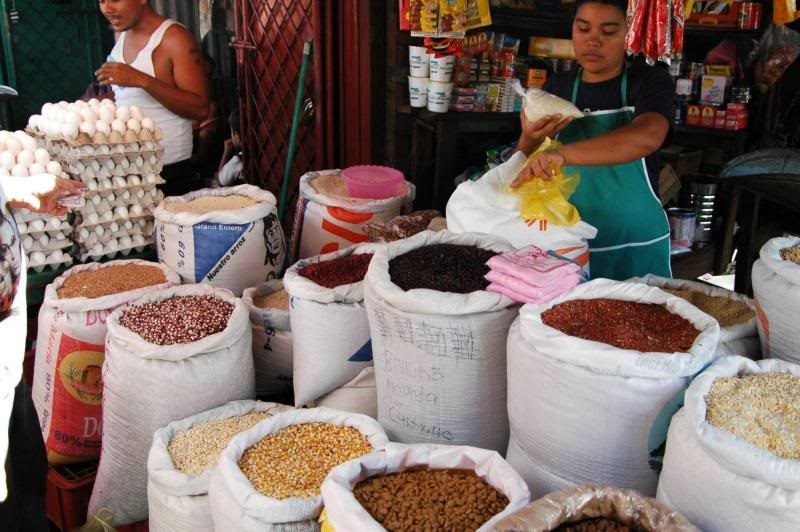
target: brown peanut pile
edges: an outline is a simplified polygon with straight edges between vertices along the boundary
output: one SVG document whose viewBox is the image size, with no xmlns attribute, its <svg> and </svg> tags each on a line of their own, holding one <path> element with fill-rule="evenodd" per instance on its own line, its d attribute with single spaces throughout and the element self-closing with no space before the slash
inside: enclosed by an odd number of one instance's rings
<svg viewBox="0 0 800 532">
<path fill-rule="evenodd" d="M 471 471 L 459 470 L 412 470 L 367 479 L 358 483 L 354 489 L 354 496 L 373 518 L 389 531 L 405 531 L 414 530 L 463 532 L 476 530 L 504 509 L 509 504 L 507 498 Z"/>
<path fill-rule="evenodd" d="M 96 270 L 79 272 L 66 278 L 63 284 L 57 291 L 58 297 L 63 299 L 80 297 L 91 298 L 97 298 L 138 289 L 149 286 L 165 283 L 166 279 L 162 270 L 156 266 L 136 264 L 121 264 L 102 267 Z"/>
<path fill-rule="evenodd" d="M 683 299 L 695 306 L 700 310 L 716 319 L 721 327 L 728 327 L 748 322 L 756 316 L 755 311 L 749 307 L 746 303 L 725 297 L 708 295 L 701 292 L 685 289 L 670 289 L 664 288 L 663 290 Z"/>
<path fill-rule="evenodd" d="M 594 518 L 572 523 L 565 524 L 558 527 L 554 532 L 638 532 L 645 529 L 638 527 L 631 527 L 614 520 L 603 518 Z"/>
</svg>

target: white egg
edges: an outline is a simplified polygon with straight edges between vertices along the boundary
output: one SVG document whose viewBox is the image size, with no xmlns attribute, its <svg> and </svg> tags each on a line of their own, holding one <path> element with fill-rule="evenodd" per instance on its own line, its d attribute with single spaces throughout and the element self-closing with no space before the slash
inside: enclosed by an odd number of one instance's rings
<svg viewBox="0 0 800 532">
<path fill-rule="evenodd" d="M 131 117 L 131 112 L 128 106 L 121 106 L 116 109 L 116 118 L 126 123 Z"/>
<path fill-rule="evenodd" d="M 65 109 L 69 108 L 70 103 L 64 100 L 58 102 L 58 106 Z"/>
<path fill-rule="evenodd" d="M 0 166 L 8 170 L 12 169 L 16 163 L 14 153 L 8 151 L 0 152 Z"/>
<path fill-rule="evenodd" d="M 88 224 L 94 225 L 98 223 L 99 221 L 99 216 L 96 212 L 92 212 L 87 215 L 86 220 L 90 223 Z"/>
<path fill-rule="evenodd" d="M 114 110 L 106 106 L 102 106 L 98 111 L 98 115 L 99 119 L 109 124 L 115 120 L 115 114 Z"/>
<path fill-rule="evenodd" d="M 98 182 L 94 179 L 90 179 L 92 180 L 89 180 L 87 188 L 91 191 L 95 191 L 98 190 Z"/>
<path fill-rule="evenodd" d="M 111 130 L 110 125 L 111 120 L 106 121 L 102 116 L 95 124 L 95 128 L 96 132 L 105 134 L 106 135 L 110 134 Z"/>
<path fill-rule="evenodd" d="M 31 137 L 26 135 L 20 139 L 24 148 L 32 152 L 36 150 L 38 146 L 37 142 Z"/>
<path fill-rule="evenodd" d="M 29 117 L 28 123 L 28 127 L 32 128 L 33 129 L 38 129 L 38 124 L 41 117 L 40 115 L 34 114 Z"/>
<path fill-rule="evenodd" d="M 58 249 L 51 252 L 50 257 L 51 261 L 58 263 L 63 261 L 64 257 L 64 252 L 59 249 Z"/>
<path fill-rule="evenodd" d="M 116 164 L 114 160 L 113 159 L 108 159 L 105 163 L 104 165 L 109 171 L 113 171 L 116 166 Z"/>
<path fill-rule="evenodd" d="M 145 190 L 143 189 L 138 189 L 136 192 L 136 197 L 139 199 L 143 198 L 145 195 Z"/>
<path fill-rule="evenodd" d="M 50 161 L 50 156 L 47 150 L 43 148 L 37 148 L 34 152 L 35 163 L 36 162 L 43 165 L 47 165 Z"/>
<path fill-rule="evenodd" d="M 109 222 L 113 220 L 113 211 L 109 210 L 105 212 L 100 216 L 100 221 L 103 222 Z"/>
<path fill-rule="evenodd" d="M 49 244 L 50 240 L 49 236 L 46 234 L 42 234 L 38 239 L 37 241 L 42 248 L 46 248 Z"/>
<path fill-rule="evenodd" d="M 82 241 L 84 241 L 89 238 L 90 233 L 88 229 L 84 227 L 85 228 L 81 228 L 79 232 L 79 236 Z"/>
<path fill-rule="evenodd" d="M 125 220 L 123 224 L 123 228 L 128 231 L 130 231 L 133 227 L 133 222 L 130 220 Z"/>
<path fill-rule="evenodd" d="M 146 129 L 152 132 L 155 130 L 155 125 L 152 119 L 148 117 L 146 117 L 141 120 L 141 125 L 143 129 Z"/>
<path fill-rule="evenodd" d="M 22 144 L 17 139 L 10 135 L 5 141 L 5 150 L 12 153 L 14 156 L 22 150 Z"/>
<path fill-rule="evenodd" d="M 129 187 L 138 186 L 141 184 L 141 179 L 139 176 L 135 175 L 129 175 L 127 178 L 127 183 Z"/>
<path fill-rule="evenodd" d="M 151 155 L 148 160 L 149 164 L 153 166 L 157 164 L 158 163 L 158 159 L 156 155 Z"/>
<path fill-rule="evenodd" d="M 46 164 L 46 172 L 53 175 L 60 176 L 62 173 L 62 168 L 59 162 L 55 161 L 51 161 Z"/>
<path fill-rule="evenodd" d="M 144 118 L 144 114 L 138 106 L 133 105 L 131 106 L 130 107 L 130 112 L 131 118 L 133 118 L 140 121 Z"/>
<path fill-rule="evenodd" d="M 103 244 L 99 243 L 97 243 L 92 247 L 91 252 L 94 255 L 102 255 L 104 252 L 104 248 Z"/>
<path fill-rule="evenodd" d="M 81 114 L 74 110 L 72 110 L 66 113 L 65 122 L 74 124 L 79 127 L 83 119 Z"/>
<path fill-rule="evenodd" d="M 110 252 L 115 252 L 119 249 L 119 245 L 117 239 L 111 239 L 106 245 L 107 250 Z"/>
<path fill-rule="evenodd" d="M 131 196 L 131 195 L 130 191 L 126 190 L 125 190 L 120 197 L 122 198 L 122 200 L 126 201 L 130 200 Z"/>
<path fill-rule="evenodd" d="M 6 168 L 0 166 L 0 176 L 10 176 L 10 170 Z"/>
<path fill-rule="evenodd" d="M 110 179 L 106 178 L 99 180 L 98 187 L 98 189 L 102 191 L 111 189 L 112 187 L 112 183 Z"/>
<path fill-rule="evenodd" d="M 132 242 L 134 246 L 140 246 L 145 244 L 145 240 L 143 236 L 141 235 L 134 235 L 132 238 Z"/>
<path fill-rule="evenodd" d="M 71 229 L 71 226 L 69 222 L 65 220 L 64 219 L 61 223 L 60 227 L 62 231 L 67 231 Z"/>
<path fill-rule="evenodd" d="M 44 264 L 45 260 L 45 256 L 43 252 L 38 251 L 30 254 L 29 263 L 30 261 L 31 266 L 38 266 Z"/>
<path fill-rule="evenodd" d="M 55 121 L 61 124 L 65 122 L 66 115 L 66 111 L 62 108 L 58 107 L 56 111 L 55 110 L 54 117 Z"/>
<path fill-rule="evenodd" d="M 111 128 L 112 130 L 120 133 L 120 134 L 124 134 L 126 130 L 126 123 L 119 119 L 114 119 L 111 123 Z"/>
<path fill-rule="evenodd" d="M 17 164 L 28 167 L 35 162 L 34 152 L 24 149 L 17 154 L 16 159 Z"/>
<path fill-rule="evenodd" d="M 141 122 L 134 118 L 132 118 L 127 121 L 127 129 L 131 130 L 138 134 L 140 132 L 141 128 Z"/>
<path fill-rule="evenodd" d="M 88 102 L 89 106 L 91 107 L 95 107 L 100 105 L 100 100 L 99 100 L 96 98 L 91 98 Z"/>
<path fill-rule="evenodd" d="M 119 230 L 119 226 L 117 222 L 112 222 L 108 227 L 108 231 L 113 234 L 118 232 Z"/>
<path fill-rule="evenodd" d="M 94 229 L 94 233 L 99 237 L 101 237 L 105 234 L 105 230 L 102 225 L 97 225 Z"/>
<path fill-rule="evenodd" d="M 73 140 L 77 137 L 79 132 L 78 125 L 71 123 L 65 123 L 61 129 L 61 133 L 65 139 L 69 140 Z"/>
<path fill-rule="evenodd" d="M 120 160 L 119 165 L 123 170 L 126 170 L 130 168 L 130 161 L 126 158 Z"/>
<path fill-rule="evenodd" d="M 26 166 L 20 164 L 16 164 L 11 170 L 11 176 L 18 177 L 25 177 L 29 176 L 29 172 Z"/>
<path fill-rule="evenodd" d="M 109 145 L 105 144 L 102 145 L 98 146 L 95 151 L 96 156 L 97 155 L 107 155 L 110 153 L 111 149 Z"/>
<path fill-rule="evenodd" d="M 130 207 L 130 215 L 133 216 L 140 216 L 143 212 L 141 205 L 137 204 L 135 204 Z"/>
<path fill-rule="evenodd" d="M 30 250 L 33 245 L 34 241 L 32 237 L 28 236 L 27 236 L 23 238 L 22 244 L 23 248 L 26 252 Z"/>
<path fill-rule="evenodd" d="M 35 162 L 29 166 L 29 174 L 33 176 L 33 175 L 37 175 L 47 173 L 44 165 Z"/>
<path fill-rule="evenodd" d="M 124 236 L 119 239 L 119 245 L 120 249 L 124 249 L 132 247 L 132 241 L 131 237 L 127 236 Z"/>
<path fill-rule="evenodd" d="M 144 160 L 142 156 L 139 156 L 135 159 L 134 164 L 134 165 L 140 168 L 143 167 L 144 163 Z"/>
<path fill-rule="evenodd" d="M 65 234 L 62 232 L 60 231 L 56 233 L 50 238 L 57 240 L 62 240 L 66 238 Z"/>
<path fill-rule="evenodd" d="M 47 220 L 46 225 L 46 230 L 52 230 L 56 231 L 60 230 L 61 222 L 58 218 L 52 217 Z"/>
<path fill-rule="evenodd" d="M 38 219 L 34 220 L 29 223 L 29 232 L 39 232 L 44 230 L 45 226 L 44 220 Z"/>
<path fill-rule="evenodd" d="M 26 233 L 27 231 L 27 224 L 24 222 L 21 221 L 17 223 L 18 231 L 22 234 Z"/>
<path fill-rule="evenodd" d="M 127 218 L 128 216 L 128 211 L 126 207 L 124 206 L 119 206 L 114 209 L 114 211 L 115 217 L 120 218 Z"/>
<path fill-rule="evenodd" d="M 53 104 L 48 102 L 44 104 L 43 104 L 40 115 L 48 117 L 52 110 Z"/>
<path fill-rule="evenodd" d="M 96 121 L 85 121 L 80 124 L 79 128 L 79 132 L 87 134 L 89 137 L 93 137 L 96 132 L 96 127 L 95 125 Z"/>
<path fill-rule="evenodd" d="M 91 201 L 93 205 L 98 206 L 99 206 L 102 200 L 102 198 L 98 195 L 91 197 L 90 201 Z"/>
<path fill-rule="evenodd" d="M 80 115 L 82 119 L 82 122 L 89 122 L 93 124 L 99 119 L 97 112 L 91 108 L 85 108 L 80 111 Z"/>
</svg>

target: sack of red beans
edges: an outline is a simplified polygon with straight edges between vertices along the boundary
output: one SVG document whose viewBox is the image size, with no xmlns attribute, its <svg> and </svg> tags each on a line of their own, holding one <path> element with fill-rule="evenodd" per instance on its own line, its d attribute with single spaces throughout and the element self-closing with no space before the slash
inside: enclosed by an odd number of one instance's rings
<svg viewBox="0 0 800 532">
<path fill-rule="evenodd" d="M 89 516 L 102 510 L 110 511 L 112 527 L 146 519 L 148 514 L 146 485 L 147 481 L 147 458 L 154 432 L 172 422 L 235 400 L 254 398 L 254 373 L 248 313 L 242 302 L 227 290 L 201 284 L 168 288 L 156 291 L 114 312 L 107 320 L 106 356 L 103 372 L 105 388 L 103 403 L 103 445 L 101 458 L 89 506 Z"/>
<path fill-rule="evenodd" d="M 506 458 L 528 483 L 535 498 L 574 485 L 601 482 L 635 490 L 654 497 L 658 479 L 659 455 L 663 453 L 667 425 L 691 379 L 715 359 L 719 334 L 718 322 L 681 298 L 646 285 L 600 279 L 585 283 L 545 305 L 523 305 L 519 318 L 510 329 L 508 340 L 508 411 L 511 435 Z"/>
<path fill-rule="evenodd" d="M 642 530 L 666 532 L 700 532 L 684 516 L 654 499 L 643 496 L 635 491 L 602 484 L 590 484 L 570 488 L 555 492 L 537 500 L 498 522 L 493 530 L 500 532 L 532 531 L 545 532 L 558 530 L 575 531 L 617 531 Z"/>
<path fill-rule="evenodd" d="M 363 299 L 363 278 L 376 247 L 374 244 L 362 244 L 339 251 L 300 260 L 287 270 L 283 280 L 291 299 L 290 317 L 293 340 L 293 379 L 295 406 L 303 406 L 344 385 L 353 379 L 365 368 L 373 365 L 369 326 Z"/>
</svg>

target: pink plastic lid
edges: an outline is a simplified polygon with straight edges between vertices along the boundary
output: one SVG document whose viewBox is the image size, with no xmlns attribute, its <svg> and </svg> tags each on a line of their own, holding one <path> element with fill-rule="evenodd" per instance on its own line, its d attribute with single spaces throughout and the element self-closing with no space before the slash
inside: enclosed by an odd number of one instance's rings
<svg viewBox="0 0 800 532">
<path fill-rule="evenodd" d="M 405 180 L 404 175 L 401 171 L 390 167 L 375 165 L 360 165 L 347 168 L 341 171 L 350 196 L 366 199 L 386 199 L 397 195 L 402 192 L 401 187 Z"/>
</svg>

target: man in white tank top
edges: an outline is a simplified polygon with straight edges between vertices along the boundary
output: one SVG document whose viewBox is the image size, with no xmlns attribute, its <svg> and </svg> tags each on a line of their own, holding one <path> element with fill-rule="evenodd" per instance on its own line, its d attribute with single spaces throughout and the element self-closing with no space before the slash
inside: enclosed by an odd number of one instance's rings
<svg viewBox="0 0 800 532">
<path fill-rule="evenodd" d="M 115 31 L 119 33 L 119 38 L 106 63 L 95 72 L 100 85 L 112 85 L 117 106 L 138 105 L 145 115 L 151 117 L 164 134 L 164 169 L 161 176 L 168 182 L 162 187 L 166 195 L 179 195 L 203 187 L 189 163 L 192 151 L 192 120 L 203 120 L 207 115 L 209 103 L 209 90 L 202 52 L 193 35 L 181 25 L 158 14 L 151 6 L 148 0 L 99 0 L 100 9 Z"/>
</svg>

